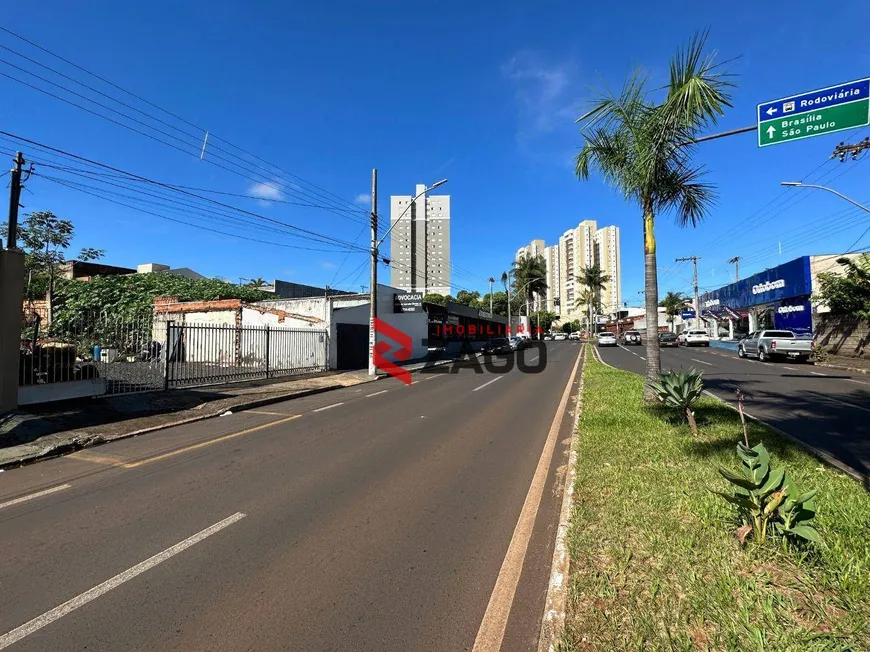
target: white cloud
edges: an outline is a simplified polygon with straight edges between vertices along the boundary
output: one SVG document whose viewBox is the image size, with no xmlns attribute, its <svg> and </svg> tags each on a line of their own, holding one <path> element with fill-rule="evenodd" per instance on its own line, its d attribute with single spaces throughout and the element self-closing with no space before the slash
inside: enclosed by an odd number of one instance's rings
<svg viewBox="0 0 870 652">
<path fill-rule="evenodd" d="M 262 200 L 278 201 L 283 200 L 284 195 L 278 184 L 268 183 L 254 183 L 249 189 L 249 194 L 250 194 Z"/>
<path fill-rule="evenodd" d="M 575 67 L 571 62 L 547 63 L 541 55 L 530 51 L 521 51 L 501 67 L 501 73 L 513 86 L 519 117 L 518 137 L 523 138 L 549 133 L 562 126 L 569 126 L 577 116 L 577 102 L 571 99 L 569 92 L 576 74 Z"/>
<path fill-rule="evenodd" d="M 360 193 L 354 198 L 354 202 L 360 205 L 366 206 L 370 206 L 371 202 L 371 195 L 368 193 Z"/>
<path fill-rule="evenodd" d="M 334 269 L 338 266 L 336 264 L 328 261 L 324 261 L 321 266 L 325 269 Z"/>
</svg>

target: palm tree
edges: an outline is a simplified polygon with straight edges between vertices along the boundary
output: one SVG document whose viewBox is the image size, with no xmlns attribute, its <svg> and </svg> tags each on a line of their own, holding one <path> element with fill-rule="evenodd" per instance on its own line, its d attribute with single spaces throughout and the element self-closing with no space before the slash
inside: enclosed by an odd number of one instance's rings
<svg viewBox="0 0 870 652">
<path fill-rule="evenodd" d="M 584 301 L 584 304 L 588 306 L 590 330 L 594 330 L 593 323 L 593 312 L 600 310 L 601 303 L 600 299 L 601 293 L 611 279 L 610 275 L 605 274 L 598 264 L 584 268 L 580 276 L 576 277 L 576 281 L 589 290 L 592 294 L 592 301 Z"/>
<path fill-rule="evenodd" d="M 248 286 L 254 288 L 258 288 L 266 286 L 267 282 L 261 277 L 257 277 L 256 279 L 250 279 Z"/>
<path fill-rule="evenodd" d="M 514 271 L 514 286 L 517 296 L 525 299 L 527 317 L 529 314 L 529 305 L 535 295 L 540 295 L 545 293 L 548 287 L 546 281 L 546 262 L 542 256 L 529 256 L 525 255 L 513 263 Z"/>
<path fill-rule="evenodd" d="M 679 226 L 697 225 L 708 213 L 715 196 L 713 186 L 703 182 L 704 168 L 693 164 L 694 141 L 698 134 L 724 114 L 725 107 L 730 107 L 730 88 L 734 86 L 721 63 L 714 63 L 715 53 L 704 56 L 707 31 L 695 34 L 685 49 L 679 49 L 671 60 L 669 83 L 662 88 L 650 88 L 646 74 L 637 71 L 627 78 L 619 94 L 606 90 L 576 122 L 582 124 L 584 144 L 576 159 L 576 176 L 585 181 L 594 170 L 640 207 L 643 223 L 645 270 L 646 345 L 647 351 L 645 401 L 654 402 L 656 398 L 648 383 L 658 381 L 661 366 L 658 333 L 655 216 L 661 212 L 674 211 Z"/>
<path fill-rule="evenodd" d="M 600 302 L 596 293 L 593 289 L 587 287 L 586 289 L 581 290 L 575 302 L 575 308 L 584 308 L 587 316 L 587 331 L 592 333 L 592 314 L 600 308 Z"/>
<path fill-rule="evenodd" d="M 681 313 L 685 306 L 685 298 L 681 293 L 669 291 L 659 304 L 660 306 L 665 308 L 665 311 L 672 333 L 674 329 L 673 326 L 675 317 Z"/>
</svg>

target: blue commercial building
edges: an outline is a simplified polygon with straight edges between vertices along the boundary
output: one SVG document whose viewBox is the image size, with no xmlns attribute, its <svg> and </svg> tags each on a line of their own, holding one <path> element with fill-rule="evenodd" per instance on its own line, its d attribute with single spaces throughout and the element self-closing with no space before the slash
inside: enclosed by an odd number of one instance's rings
<svg viewBox="0 0 870 652">
<path fill-rule="evenodd" d="M 797 336 L 811 336 L 813 331 L 812 308 L 810 301 L 813 288 L 813 279 L 810 256 L 804 256 L 756 274 L 700 296 L 701 317 L 707 322 L 707 329 L 710 335 L 733 338 L 752 331 L 764 329 L 782 329 L 794 331 Z"/>
</svg>

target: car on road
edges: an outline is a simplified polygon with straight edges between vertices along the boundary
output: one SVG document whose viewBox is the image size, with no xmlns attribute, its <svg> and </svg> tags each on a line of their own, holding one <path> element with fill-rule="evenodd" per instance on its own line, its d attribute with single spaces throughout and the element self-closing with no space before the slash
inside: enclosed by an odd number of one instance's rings
<svg viewBox="0 0 870 652">
<path fill-rule="evenodd" d="M 699 330 L 688 330 L 683 332 L 678 339 L 683 346 L 700 346 L 709 347 L 710 343 L 709 337 L 706 331 L 697 329 Z"/>
<path fill-rule="evenodd" d="M 508 339 L 509 338 L 501 337 L 489 339 L 482 349 L 483 355 L 495 355 L 509 353 L 512 351 L 511 345 Z"/>
<path fill-rule="evenodd" d="M 613 333 L 607 332 L 603 332 L 598 335 L 598 339 L 597 343 L 599 347 L 604 346 L 617 346 L 617 341 L 616 337 Z"/>
<path fill-rule="evenodd" d="M 641 345 L 642 341 L 641 332 L 634 330 L 630 330 L 623 333 L 621 339 L 623 345 Z"/>
<path fill-rule="evenodd" d="M 797 338 L 794 332 L 785 330 L 763 330 L 752 333 L 738 343 L 738 356 L 742 358 L 749 356 L 755 356 L 762 362 L 770 360 L 787 359 L 803 362 L 809 361 L 814 351 L 814 344 L 812 340 Z"/>
<path fill-rule="evenodd" d="M 564 341 L 568 339 L 568 335 L 566 333 L 562 332 L 560 333 L 556 333 L 554 336 L 554 340 L 557 341 Z"/>
<path fill-rule="evenodd" d="M 677 335 L 673 333 L 668 332 L 662 333 L 659 336 L 660 347 L 678 347 L 679 345 Z"/>
<path fill-rule="evenodd" d="M 575 331 L 575 332 L 570 333 L 568 337 L 569 340 L 579 341 L 581 339 L 579 331 Z"/>
<path fill-rule="evenodd" d="M 510 347 L 512 351 L 517 351 L 525 349 L 531 347 L 531 338 L 527 337 L 517 336 L 512 336 L 509 338 Z"/>
</svg>

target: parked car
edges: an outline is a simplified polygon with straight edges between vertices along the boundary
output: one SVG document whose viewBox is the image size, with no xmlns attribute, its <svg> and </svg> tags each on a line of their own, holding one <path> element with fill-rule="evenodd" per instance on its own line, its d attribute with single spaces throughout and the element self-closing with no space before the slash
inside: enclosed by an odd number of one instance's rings
<svg viewBox="0 0 870 652">
<path fill-rule="evenodd" d="M 570 333 L 568 337 L 569 340 L 574 340 L 578 341 L 582 338 L 580 338 L 580 333 L 577 331 Z"/>
<path fill-rule="evenodd" d="M 487 341 L 482 350 L 484 355 L 494 355 L 508 353 L 512 351 L 511 345 L 507 337 L 498 337 L 497 338 L 493 338 Z"/>
<path fill-rule="evenodd" d="M 621 338 L 624 345 L 641 345 L 642 343 L 641 332 L 634 330 L 630 330 L 623 333 Z"/>
<path fill-rule="evenodd" d="M 510 347 L 512 351 L 518 351 L 527 348 L 532 344 L 530 338 L 518 336 L 512 336 L 508 338 L 509 340 Z"/>
<path fill-rule="evenodd" d="M 673 333 L 667 332 L 659 334 L 659 341 L 661 347 L 678 347 L 679 345 L 677 335 Z"/>
<path fill-rule="evenodd" d="M 792 331 L 782 330 L 763 330 L 752 333 L 738 343 L 738 356 L 742 358 L 749 356 L 757 356 L 760 361 L 774 360 L 783 358 L 803 362 L 809 361 L 814 351 L 814 344 L 811 339 L 798 339 Z"/>
<path fill-rule="evenodd" d="M 700 346 L 709 347 L 710 341 L 707 332 L 703 330 L 687 330 L 681 334 L 679 339 L 684 346 Z"/>
<path fill-rule="evenodd" d="M 606 346 L 617 346 L 617 340 L 615 334 L 608 332 L 603 332 L 598 335 L 598 339 L 597 343 L 599 347 Z"/>
<path fill-rule="evenodd" d="M 554 340 L 557 341 L 564 341 L 568 339 L 568 335 L 563 332 L 559 332 L 561 333 L 556 333 L 554 336 Z"/>
</svg>

